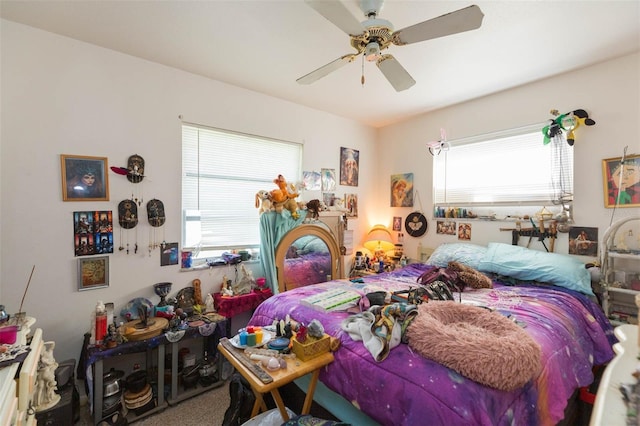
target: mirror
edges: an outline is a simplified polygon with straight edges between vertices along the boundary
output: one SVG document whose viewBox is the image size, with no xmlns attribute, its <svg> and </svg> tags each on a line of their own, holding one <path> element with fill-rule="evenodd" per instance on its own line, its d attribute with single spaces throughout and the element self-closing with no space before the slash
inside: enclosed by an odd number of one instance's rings
<svg viewBox="0 0 640 426">
<path fill-rule="evenodd" d="M 338 246 L 332 233 L 318 224 L 305 224 L 297 227 L 287 233 L 278 244 L 275 255 L 279 291 L 283 292 L 294 288 L 342 278 L 340 256 Z"/>
</svg>

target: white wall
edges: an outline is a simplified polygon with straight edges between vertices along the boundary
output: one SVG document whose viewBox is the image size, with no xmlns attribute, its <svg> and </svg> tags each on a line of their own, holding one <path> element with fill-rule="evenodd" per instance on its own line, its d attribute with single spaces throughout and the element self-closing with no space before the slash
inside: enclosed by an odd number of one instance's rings
<svg viewBox="0 0 640 426">
<path fill-rule="evenodd" d="M 359 197 L 359 218 L 348 222 L 357 246 L 370 226 L 379 222 L 390 224 L 393 216 L 406 216 L 412 209 L 389 208 L 389 174 L 412 172 L 431 228 L 421 240 L 405 237 L 406 253 L 413 254 L 419 241 L 429 247 L 450 239 L 435 235 L 431 211 L 431 158 L 424 145 L 438 136 L 440 127 L 446 128 L 451 139 L 491 132 L 547 120 L 550 108 L 562 111 L 585 108 L 597 122 L 595 126 L 578 129 L 576 144 L 575 225 L 599 227 L 601 237 L 609 223 L 611 210 L 603 207 L 601 159 L 620 156 L 626 144 L 631 152 L 640 153 L 639 58 L 637 54 L 421 116 L 377 131 L 352 121 L 10 22 L 1 20 L 0 247 L 0 301 L 11 314 L 18 309 L 32 265 L 37 266 L 23 310 L 37 318 L 47 340 L 56 340 L 56 359 L 77 358 L 96 300 L 115 302 L 117 311 L 134 296 L 158 300 L 151 289 L 155 282 L 172 281 L 174 292 L 200 278 L 205 292 L 217 291 L 224 270 L 180 273 L 177 266 L 159 267 L 159 252 L 147 253 L 149 225 L 138 225 L 140 252 L 136 255 L 116 252 L 111 256 L 111 287 L 78 293 L 73 242 L 72 211 L 117 209 L 118 202 L 130 196 L 132 187 L 125 178 L 110 173 L 110 202 L 62 202 L 59 154 L 107 156 L 111 165 L 124 166 L 129 155 L 137 153 L 145 158 L 148 175 L 143 188 L 144 199 L 159 198 L 165 203 L 167 220 L 164 231 L 167 242 L 180 242 L 180 114 L 186 121 L 305 143 L 304 170 L 338 169 L 340 146 L 361 150 L 359 187 L 338 187 L 337 194 L 356 192 Z M 472 242 L 483 244 L 492 241 L 510 242 L 510 232 L 499 232 L 500 223 L 473 222 Z M 618 209 L 615 218 L 638 213 L 638 209 Z M 558 252 L 566 252 L 566 235 L 558 243 Z M 320 193 L 307 193 L 303 199 L 319 198 Z M 116 247 L 120 243 L 119 226 L 115 226 Z"/>
<path fill-rule="evenodd" d="M 640 56 L 638 53 L 485 97 L 413 118 L 402 123 L 386 127 L 379 131 L 379 159 L 386 159 L 379 164 L 378 186 L 388 188 L 390 174 L 412 172 L 429 224 L 428 232 L 420 239 L 405 236 L 405 253 L 414 254 L 420 241 L 425 247 L 434 247 L 445 242 L 457 242 L 457 236 L 444 236 L 435 234 L 435 222 L 432 218 L 432 158 L 426 148 L 426 142 L 440 138 L 440 128 L 446 128 L 448 139 L 452 140 L 529 125 L 551 119 L 550 109 L 558 109 L 561 113 L 584 108 L 596 122 L 595 126 L 577 128 L 574 154 L 575 172 L 574 210 L 575 226 L 598 227 L 600 240 L 611 221 L 612 210 L 604 207 L 602 172 L 602 159 L 622 156 L 624 147 L 628 145 L 628 153 L 640 154 Z M 472 221 L 472 238 L 470 242 L 484 245 L 491 241 L 511 243 L 511 233 L 498 231 L 500 227 L 512 228 L 514 223 Z M 379 192 L 376 204 L 390 224 L 392 216 L 406 216 L 413 208 L 389 208 L 389 194 L 388 190 Z M 567 234 L 560 234 L 555 252 L 568 253 Z M 639 208 L 618 208 L 614 220 L 640 212 Z M 531 248 L 545 250 L 540 243 L 533 242 Z M 522 161 L 537 161 L 522 157 Z M 471 172 L 467 178 L 474 179 Z M 500 165 L 485 165 L 492 168 Z"/>
<path fill-rule="evenodd" d="M 98 300 L 115 303 L 117 313 L 131 299 L 142 296 L 157 302 L 152 287 L 155 282 L 172 281 L 173 294 L 199 277 L 204 293 L 218 291 L 226 268 L 217 268 L 213 271 L 179 272 L 179 266 L 160 267 L 160 255 L 157 249 L 149 255 L 147 248 L 150 227 L 145 220 L 128 233 L 130 244 L 138 237 L 139 254 L 119 252 L 120 226 L 114 225 L 115 252 L 110 257 L 110 288 L 77 292 L 76 260 L 74 256 L 72 211 L 117 210 L 118 202 L 131 196 L 132 186 L 124 177 L 110 173 L 110 202 L 62 202 L 59 154 L 66 154 L 108 157 L 109 165 L 125 166 L 128 157 L 136 152 L 146 160 L 146 175 L 142 188 L 144 199 L 158 198 L 165 203 L 167 218 L 163 233 L 167 242 L 180 242 L 181 192 L 181 114 L 185 121 L 287 140 L 305 142 L 303 170 L 338 169 L 340 146 L 361 150 L 360 187 L 338 187 L 336 194 L 356 192 L 364 202 L 360 208 L 366 208 L 369 197 L 365 183 L 373 179 L 375 130 L 349 120 L 59 36 L 4 20 L 1 24 L 2 52 L 2 119 L 1 134 L 0 301 L 10 314 L 17 311 L 32 267 L 37 266 L 22 310 L 37 318 L 46 340 L 56 340 L 56 359 L 78 358 L 84 333 L 88 331 L 90 314 Z M 351 220 L 349 226 L 359 236 L 361 220 Z M 320 197 L 318 192 L 304 194 L 304 200 Z"/>
</svg>

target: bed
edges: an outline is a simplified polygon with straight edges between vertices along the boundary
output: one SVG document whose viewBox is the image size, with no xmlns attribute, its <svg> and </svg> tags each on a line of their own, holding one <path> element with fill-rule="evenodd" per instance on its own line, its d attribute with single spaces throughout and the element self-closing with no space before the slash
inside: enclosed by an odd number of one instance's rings
<svg viewBox="0 0 640 426">
<path fill-rule="evenodd" d="M 260 305 L 249 322 L 253 325 L 268 325 L 289 315 L 296 321 L 307 324 L 316 318 L 322 323 L 326 333 L 339 339 L 342 346 L 335 353 L 335 361 L 321 372 L 320 381 L 331 391 L 341 396 L 374 422 L 384 425 L 411 425 L 424 424 L 441 425 L 554 425 L 563 419 L 568 402 L 577 389 L 590 385 L 594 381 L 593 367 L 604 364 L 613 358 L 612 344 L 616 341 L 610 324 L 584 282 L 583 272 L 573 265 L 545 264 L 548 260 L 544 253 L 513 246 L 489 243 L 489 247 L 444 245 L 437 248 L 426 263 L 415 263 L 391 272 L 364 277 L 360 283 L 342 279 L 295 288 L 276 295 Z M 493 289 L 467 289 L 455 295 L 458 304 L 487 307 L 518 322 L 526 333 L 540 346 L 541 369 L 534 378 L 516 389 L 507 391 L 484 385 L 419 354 L 408 344 L 400 344 L 391 349 L 383 361 L 376 361 L 363 342 L 354 340 L 342 327 L 342 322 L 353 314 L 346 312 L 325 312 L 301 303 L 301 299 L 332 289 L 343 288 L 356 291 L 362 295 L 382 290 L 393 292 L 415 287 L 417 278 L 427 271 L 444 265 L 451 260 L 459 261 L 472 268 L 482 270 L 493 279 Z M 571 262 L 575 262 L 569 256 L 557 255 Z M 528 270 L 518 261 L 532 265 Z M 496 352 L 496 363 L 502 357 Z"/>
</svg>

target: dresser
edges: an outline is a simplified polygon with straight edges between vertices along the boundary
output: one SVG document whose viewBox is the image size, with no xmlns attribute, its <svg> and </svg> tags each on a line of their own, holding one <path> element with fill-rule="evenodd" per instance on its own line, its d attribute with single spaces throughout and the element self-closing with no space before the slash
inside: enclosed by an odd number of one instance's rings
<svg viewBox="0 0 640 426">
<path fill-rule="evenodd" d="M 34 394 L 39 360 L 43 345 L 42 330 L 38 328 L 34 332 L 30 342 L 30 351 L 22 363 L 17 362 L 0 369 L 0 426 L 36 425 L 35 412 L 29 409 Z M 26 345 L 31 332 L 31 328 L 36 322 L 35 318 L 27 317 L 24 324 L 17 334 L 16 344 Z"/>
</svg>

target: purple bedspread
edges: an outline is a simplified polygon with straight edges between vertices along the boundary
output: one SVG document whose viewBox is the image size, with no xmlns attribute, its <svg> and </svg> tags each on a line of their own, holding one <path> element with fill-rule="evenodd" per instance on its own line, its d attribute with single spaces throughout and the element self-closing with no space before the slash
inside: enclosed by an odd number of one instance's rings
<svg viewBox="0 0 640 426">
<path fill-rule="evenodd" d="M 361 342 L 352 340 L 341 328 L 341 322 L 350 314 L 343 312 L 327 313 L 299 304 L 300 298 L 339 286 L 354 288 L 363 294 L 383 288 L 390 291 L 405 289 L 416 283 L 416 278 L 431 266 L 414 264 L 393 272 L 365 277 L 363 284 L 342 280 L 302 287 L 271 297 L 259 306 L 250 321 L 251 325 L 267 325 L 288 315 L 304 324 L 318 318 L 327 333 L 341 339 L 341 347 L 335 354 L 335 361 L 322 371 L 320 378 L 325 385 L 345 398 L 373 419 L 383 425 L 553 425 L 563 418 L 568 399 L 577 388 L 588 385 L 593 381 L 592 366 L 604 364 L 613 358 L 612 344 L 615 340 L 611 326 L 596 303 L 580 293 L 553 286 L 529 284 L 508 287 L 494 281 L 494 289 L 466 290 L 462 293 L 462 301 L 491 307 L 512 315 L 526 324 L 525 330 L 541 346 L 543 367 L 540 376 L 520 389 L 508 392 L 486 387 L 411 351 L 408 345 L 402 344 L 394 348 L 384 361 L 377 363 Z"/>
</svg>

